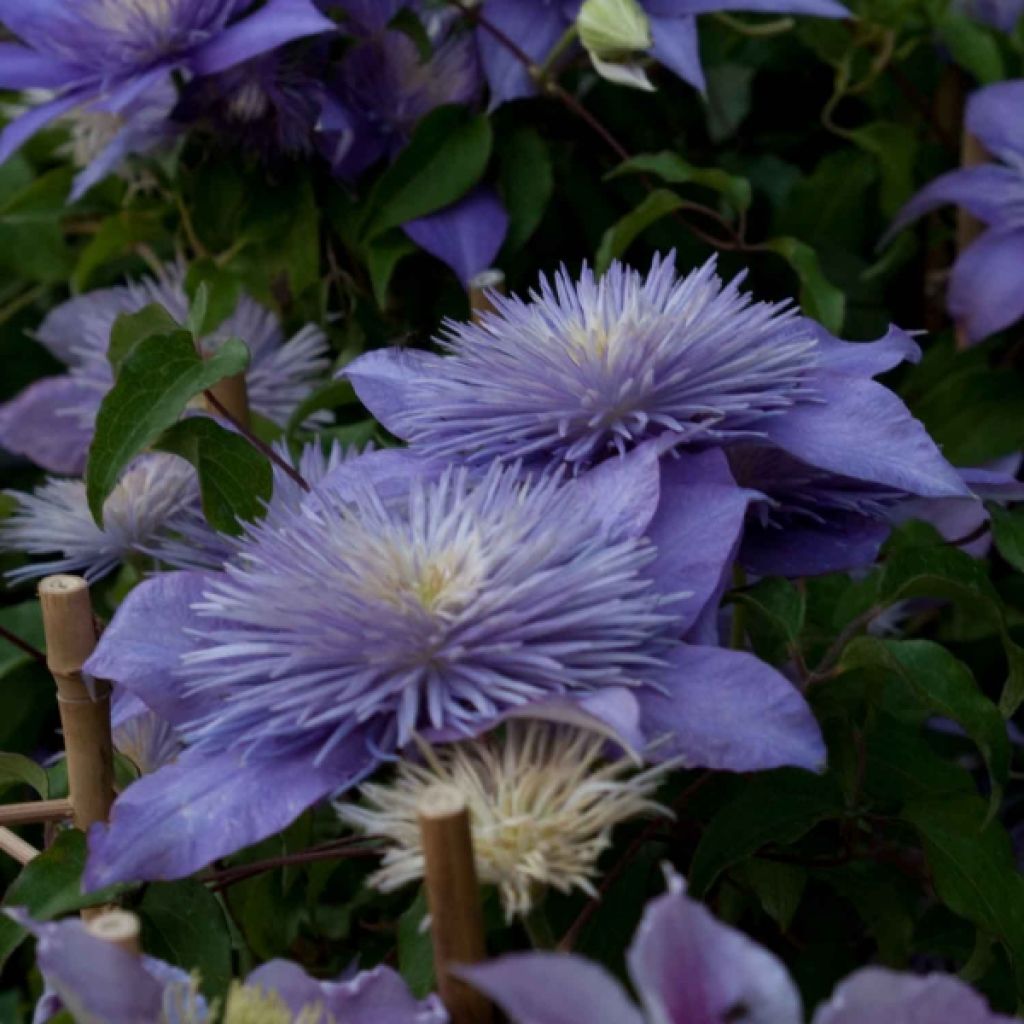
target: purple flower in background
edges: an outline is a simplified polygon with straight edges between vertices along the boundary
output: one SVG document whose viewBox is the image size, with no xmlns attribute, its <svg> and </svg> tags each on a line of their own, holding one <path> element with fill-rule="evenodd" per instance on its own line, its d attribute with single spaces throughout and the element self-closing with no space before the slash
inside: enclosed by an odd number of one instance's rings
<svg viewBox="0 0 1024 1024">
<path fill-rule="evenodd" d="M 401 10 L 410 6 L 414 0 L 322 0 L 325 7 L 343 10 L 347 20 L 348 27 L 355 30 L 357 35 L 370 35 L 384 29 Z"/>
<path fill-rule="evenodd" d="M 46 88 L 58 91 L 52 100 L 26 113 L 7 126 L 0 135 L 0 163 L 50 121 L 76 108 L 121 115 L 142 95 L 176 71 L 196 76 L 221 72 L 297 38 L 322 33 L 335 27 L 307 0 L 271 0 L 253 13 L 244 13 L 254 5 L 246 0 L 166 0 L 141 4 L 134 0 L 0 0 L 0 20 L 21 42 L 0 44 L 0 87 L 13 89 Z"/>
<path fill-rule="evenodd" d="M 876 513 L 889 501 L 913 495 L 931 498 L 972 497 L 969 489 L 900 400 L 872 377 L 919 353 L 912 339 L 895 329 L 877 343 L 843 343 L 787 306 L 755 302 L 740 290 L 740 279 L 726 286 L 716 275 L 713 261 L 679 280 L 672 259 L 657 259 L 646 277 L 617 263 L 599 280 L 587 269 L 576 282 L 564 271 L 524 299 L 494 296 L 496 311 L 477 324 L 448 322 L 439 343 L 447 355 L 395 349 L 367 353 L 344 369 L 364 404 L 393 433 L 426 457 L 482 463 L 518 459 L 541 465 L 564 464 L 579 472 L 655 438 L 665 452 L 717 447 L 758 451 L 757 466 L 737 462 L 743 484 L 777 498 L 815 483 L 790 512 L 825 508 L 867 515 L 875 548 L 881 536 Z M 774 525 L 794 520 L 777 513 Z M 782 530 L 774 539 L 788 543 Z"/>
<path fill-rule="evenodd" d="M 73 475 L 83 474 L 97 411 L 114 378 L 107 354 L 111 330 L 119 315 L 137 312 L 152 302 L 164 306 L 178 322 L 184 322 L 188 313 L 184 267 L 169 265 L 160 280 L 148 278 L 128 285 L 94 291 L 74 298 L 50 311 L 35 336 L 52 354 L 69 366 L 67 374 L 38 380 L 12 400 L 0 406 L 0 446 L 27 457 L 51 472 Z M 296 406 L 310 394 L 329 365 L 327 341 L 321 329 L 309 324 L 287 341 L 275 314 L 244 294 L 233 312 L 202 344 L 209 351 L 231 336 L 242 339 L 250 349 L 251 363 L 246 377 L 252 410 L 283 426 Z"/>
<path fill-rule="evenodd" d="M 655 452 L 644 449 L 573 481 L 519 475 L 514 468 L 493 467 L 480 475 L 421 462 L 405 451 L 374 453 L 346 460 L 297 505 L 251 526 L 222 572 L 167 573 L 141 583 L 122 604 L 86 669 L 115 681 L 177 727 L 188 747 L 175 764 L 135 783 L 117 801 L 109 824 L 92 830 L 86 884 L 94 889 L 118 879 L 178 877 L 285 827 L 310 804 L 355 784 L 417 735 L 436 743 L 478 734 L 519 713 L 604 723 L 639 750 L 660 739 L 659 756 L 746 772 L 786 764 L 819 769 L 825 755 L 818 727 L 802 698 L 786 679 L 751 655 L 679 642 L 714 603 L 750 498 L 733 484 L 715 452 L 661 467 Z"/>
<path fill-rule="evenodd" d="M 741 932 L 716 920 L 703 905 L 687 897 L 682 879 L 669 872 L 669 892 L 649 903 L 628 953 L 629 974 L 641 1004 L 636 1007 L 619 983 L 604 968 L 572 954 L 520 953 L 459 970 L 461 976 L 496 1002 L 515 1024 L 563 1024 L 567 1021 L 586 1020 L 598 1024 L 727 1024 L 740 1021 L 761 1024 L 802 1024 L 801 999 L 782 961 Z M 814 1015 L 813 1024 L 927 1024 L 950 1020 L 962 1024 L 1008 1024 L 1010 1018 L 992 1013 L 981 996 L 956 977 L 938 974 L 918 976 L 868 967 L 848 977 Z"/>
<path fill-rule="evenodd" d="M 197 981 L 175 966 L 148 956 L 136 956 L 91 933 L 87 925 L 75 918 L 51 923 L 35 923 L 21 910 L 6 912 L 37 937 L 36 957 L 48 991 L 42 1014 L 37 1009 L 36 1024 L 40 1024 L 65 1008 L 76 1021 L 109 1024 L 206 1024 L 215 1017 L 197 990 Z M 244 982 L 233 982 L 217 1019 L 229 1024 L 257 1021 L 336 1021 L 352 1024 L 444 1024 L 449 1019 L 436 995 L 416 1001 L 398 974 L 384 966 L 333 982 L 316 981 L 295 963 L 275 959 L 251 972 Z"/>
<path fill-rule="evenodd" d="M 685 81 L 701 90 L 706 86 L 700 60 L 696 15 L 718 11 L 803 14 L 831 18 L 848 18 L 851 12 L 835 0 L 640 0 L 649 22 L 652 41 L 651 56 Z M 517 45 L 536 64 L 541 64 L 575 19 L 580 7 L 580 0 L 484 0 L 481 11 L 485 19 Z M 533 94 L 536 89 L 521 59 L 483 24 L 476 30 L 481 57 L 490 88 L 493 105 Z"/>
<path fill-rule="evenodd" d="M 0 523 L 0 549 L 34 555 L 52 556 L 48 561 L 32 563 L 7 572 L 10 580 L 22 580 L 58 573 L 79 573 L 91 582 L 103 578 L 131 556 L 142 560 L 163 535 L 173 534 L 179 525 L 186 526 L 198 514 L 199 492 L 195 471 L 189 463 L 173 455 L 152 454 L 139 457 L 122 477 L 104 504 L 104 526 L 97 525 L 89 509 L 84 481 L 50 477 L 32 493 L 5 491 L 18 503 L 14 512 Z"/>
<path fill-rule="evenodd" d="M 940 974 L 917 976 L 874 967 L 869 967 L 856 972 L 838 985 L 830 1000 L 818 1008 L 813 1018 L 813 1024 L 913 1024 L 935 1021 L 954 1021 L 958 1024 L 1007 1024 L 1016 1019 L 993 1013 L 981 995 L 955 976 Z"/>
<path fill-rule="evenodd" d="M 620 984 L 603 968 L 576 955 L 518 952 L 478 966 L 460 968 L 458 974 L 499 1004 L 514 1024 L 563 1024 L 567 1021 L 589 1021 L 593 1024 L 723 1024 L 746 1021 L 762 1024 L 802 1024 L 801 999 L 781 960 L 739 931 L 716 920 L 706 908 L 686 895 L 684 881 L 670 872 L 668 892 L 649 903 L 628 952 L 629 975 L 641 1003 L 637 1007 Z"/>
<path fill-rule="evenodd" d="M 175 761 L 183 749 L 182 741 L 173 725 L 151 710 L 136 697 L 119 688 L 114 691 L 112 710 L 113 743 L 117 752 L 129 759 L 142 775 L 149 774 Z"/>
<path fill-rule="evenodd" d="M 948 203 L 962 206 L 986 225 L 987 229 L 959 255 L 951 274 L 947 302 L 950 314 L 965 330 L 970 341 L 977 342 L 1017 322 L 1024 314 L 1024 134 L 1020 125 L 1020 111 L 1024 102 L 1024 79 L 994 84 L 973 94 L 967 104 L 966 127 L 998 161 L 950 171 L 931 182 L 903 208 L 890 229 L 889 236 L 930 211 Z"/>
</svg>

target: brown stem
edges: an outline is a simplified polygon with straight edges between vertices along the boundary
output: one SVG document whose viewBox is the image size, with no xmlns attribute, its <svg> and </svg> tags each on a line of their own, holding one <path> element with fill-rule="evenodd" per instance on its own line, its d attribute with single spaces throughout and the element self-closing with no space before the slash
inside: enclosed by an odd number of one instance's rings
<svg viewBox="0 0 1024 1024">
<path fill-rule="evenodd" d="M 219 416 L 228 421 L 248 442 L 282 471 L 307 493 L 311 490 L 310 486 L 297 470 L 284 459 L 269 445 L 257 436 L 237 419 L 210 390 L 205 390 L 204 396 L 209 406 L 215 410 Z"/>
<path fill-rule="evenodd" d="M 366 845 L 361 838 L 358 845 L 352 840 L 345 840 L 320 847 L 288 854 L 212 872 L 202 880 L 211 884 L 212 891 L 217 892 L 261 874 L 280 868 L 324 861 L 379 856 L 380 852 L 379 847 Z"/>
<path fill-rule="evenodd" d="M 0 625 L 0 637 L 19 649 L 45 667 L 47 663 L 45 654 L 33 645 L 14 634 L 4 627 Z"/>
</svg>

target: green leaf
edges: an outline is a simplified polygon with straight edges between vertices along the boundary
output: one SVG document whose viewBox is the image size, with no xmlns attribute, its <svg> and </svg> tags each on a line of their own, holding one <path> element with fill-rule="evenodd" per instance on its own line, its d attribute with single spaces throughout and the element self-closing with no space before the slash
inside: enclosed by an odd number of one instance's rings
<svg viewBox="0 0 1024 1024">
<path fill-rule="evenodd" d="M 763 246 L 784 258 L 796 273 L 801 283 L 800 302 L 803 311 L 810 317 L 818 321 L 835 335 L 841 332 L 845 316 L 845 298 L 842 292 L 828 281 L 821 269 L 817 253 L 807 244 L 791 237 L 783 237 L 770 240 Z"/>
<path fill-rule="evenodd" d="M 876 159 L 881 177 L 881 212 L 887 217 L 893 217 L 915 190 L 914 165 L 917 152 L 917 135 L 907 131 L 905 126 L 896 122 L 878 121 L 844 134 Z"/>
<path fill-rule="evenodd" d="M 975 20 L 950 9 L 938 22 L 936 27 L 942 40 L 957 63 L 968 71 L 982 84 L 997 82 L 1007 77 L 1000 49 L 993 35 Z"/>
<path fill-rule="evenodd" d="M 486 116 L 472 114 L 462 106 L 442 106 L 431 112 L 418 125 L 409 144 L 379 178 L 370 195 L 361 234 L 365 241 L 371 241 L 388 230 L 411 220 L 434 212 L 458 200 L 478 182 L 486 167 L 492 149 L 492 129 Z"/>
<path fill-rule="evenodd" d="M 397 940 L 399 971 L 412 992 L 418 998 L 424 998 L 435 988 L 435 980 L 433 946 L 429 929 L 423 927 L 428 911 L 425 888 L 421 887 L 414 901 L 399 919 Z"/>
<path fill-rule="evenodd" d="M 53 844 L 25 867 L 9 888 L 4 898 L 4 906 L 26 908 L 33 918 L 40 921 L 47 921 L 86 907 L 99 906 L 110 902 L 129 887 L 117 886 L 85 895 L 81 891 L 80 881 L 86 858 L 86 840 L 83 833 L 72 828 L 59 833 Z M 0 915 L 0 966 L 27 936 L 26 932 L 5 915 Z"/>
<path fill-rule="evenodd" d="M 718 168 L 699 168 L 691 164 L 674 152 L 664 151 L 656 153 L 638 155 L 626 161 L 607 175 L 608 180 L 631 174 L 644 174 L 657 176 L 666 183 L 679 185 L 691 183 L 706 187 L 722 195 L 737 212 L 747 212 L 752 202 L 752 189 L 749 180 L 728 173 Z"/>
<path fill-rule="evenodd" d="M 991 812 L 995 814 L 1001 802 L 1003 788 L 1009 777 L 1011 750 L 1006 723 L 998 708 L 982 693 L 969 669 L 942 646 L 927 640 L 885 640 L 866 636 L 855 639 L 845 650 L 841 663 L 842 669 L 863 668 L 882 670 L 887 678 L 897 683 L 914 696 L 924 709 L 959 723 L 978 747 L 984 758 L 992 784 Z"/>
<path fill-rule="evenodd" d="M 108 349 L 108 360 L 116 374 L 124 360 L 135 346 L 142 340 L 158 335 L 166 335 L 180 329 L 180 325 L 163 306 L 155 303 L 146 306 L 137 312 L 121 314 L 115 321 L 112 327 Z"/>
<path fill-rule="evenodd" d="M 753 889 L 766 913 L 775 921 L 784 933 L 788 930 L 802 899 L 807 884 L 807 870 L 799 866 L 754 858 L 745 865 L 744 879 Z"/>
<path fill-rule="evenodd" d="M 403 232 L 393 230 L 372 241 L 365 249 L 365 258 L 372 285 L 375 300 L 381 309 L 386 307 L 388 300 L 388 292 L 392 276 L 400 261 L 418 250 L 416 246 Z"/>
<path fill-rule="evenodd" d="M 15 753 L 0 752 L 0 787 L 18 784 L 24 784 L 32 788 L 41 799 L 48 799 L 49 793 L 49 786 L 47 776 L 43 768 L 29 758 Z"/>
<path fill-rule="evenodd" d="M 713 142 L 720 144 L 734 135 L 749 113 L 752 105 L 752 84 L 756 69 L 742 64 L 722 63 L 707 69 L 706 110 L 708 132 Z"/>
<path fill-rule="evenodd" d="M 762 657 L 775 661 L 792 654 L 798 647 L 806 616 L 806 594 L 790 581 L 780 578 L 766 578 L 748 589 L 738 590 L 733 594 L 733 601 L 748 608 L 753 612 L 748 628 Z"/>
<path fill-rule="evenodd" d="M 996 936 L 1004 943 L 1014 963 L 1018 994 L 1024 994 L 1024 878 L 1018 873 L 1010 837 L 999 823 L 986 820 L 984 801 L 970 797 L 957 800 L 928 801 L 906 806 L 902 816 L 920 831 L 937 895 L 950 909 Z"/>
<path fill-rule="evenodd" d="M 1002 557 L 1012 566 L 1018 570 L 1024 572 L 1024 508 L 1006 509 L 994 503 L 988 507 L 996 547 Z"/>
<path fill-rule="evenodd" d="M 1012 715 L 1024 701 L 1024 650 L 1012 638 L 1004 609 L 998 594 L 981 565 L 964 552 L 945 545 L 910 547 L 892 552 L 881 578 L 880 595 L 890 604 L 910 597 L 942 597 L 956 602 L 969 614 L 989 625 L 1001 638 L 1009 669 L 1000 702 L 1000 708 L 1006 718 Z"/>
<path fill-rule="evenodd" d="M 842 816 L 844 812 L 841 795 L 833 780 L 794 769 L 781 769 L 757 777 L 744 787 L 739 796 L 723 806 L 711 820 L 696 849 L 689 873 L 689 886 L 697 898 L 705 894 L 720 874 L 731 866 L 749 858 L 770 843 L 793 843 L 822 821 Z"/>
<path fill-rule="evenodd" d="M 206 294 L 204 315 L 195 323 L 189 323 L 195 337 L 207 336 L 217 329 L 236 309 L 242 289 L 242 284 L 236 274 L 218 266 L 212 259 L 196 260 L 190 265 L 186 279 L 186 291 L 193 305 L 193 314 L 199 302 L 199 290 L 205 288 Z"/>
<path fill-rule="evenodd" d="M 103 266 L 129 254 L 140 244 L 160 243 L 165 237 L 162 223 L 163 211 L 158 210 L 122 210 L 104 220 L 96 233 L 78 255 L 71 276 L 71 288 L 77 292 L 85 292 L 92 283 L 97 271 Z"/>
<path fill-rule="evenodd" d="M 87 463 L 86 484 L 89 507 L 97 523 L 102 526 L 104 502 L 116 485 L 119 475 L 129 461 L 150 444 L 180 417 L 191 399 L 224 378 L 243 372 L 249 364 L 248 348 L 240 341 L 229 338 L 205 361 L 197 352 L 191 336 L 185 330 L 170 334 L 154 336 L 140 341 L 122 362 L 114 386 L 101 403 Z"/>
<path fill-rule="evenodd" d="M 45 644 L 40 608 L 35 600 L 0 609 L 0 625 L 24 641 L 41 650 Z M 0 637 L 0 682 L 10 672 L 31 660 L 30 656 Z"/>
<path fill-rule="evenodd" d="M 142 921 L 142 942 L 148 954 L 178 966 L 185 970 L 198 972 L 203 992 L 209 998 L 222 997 L 231 981 L 231 937 L 221 904 L 202 883 L 192 880 L 150 884 L 137 910 Z"/>
<path fill-rule="evenodd" d="M 354 389 L 347 379 L 332 380 L 312 393 L 296 407 L 289 419 L 285 432 L 288 437 L 292 437 L 301 427 L 309 417 L 322 410 L 333 410 L 341 407 L 359 404 Z"/>
<path fill-rule="evenodd" d="M 179 456 L 190 462 L 198 471 L 203 512 L 210 524 L 220 532 L 234 534 L 241 533 L 241 523 L 260 519 L 273 492 L 273 472 L 269 460 L 245 438 L 226 429 L 209 417 L 200 416 L 187 418 L 175 424 L 158 437 L 153 445 L 155 449 Z"/>
<path fill-rule="evenodd" d="M 622 256 L 635 239 L 650 226 L 682 206 L 683 202 L 679 196 L 667 189 L 658 189 L 648 194 L 643 201 L 630 212 L 605 231 L 595 259 L 597 273 L 604 273 L 614 260 Z"/>
<path fill-rule="evenodd" d="M 554 176 L 549 149 L 543 138 L 531 128 L 521 127 L 500 144 L 500 181 L 504 204 L 509 215 L 509 228 L 505 243 L 509 251 L 519 250 L 530 239 L 541 223 L 554 191 Z"/>
</svg>

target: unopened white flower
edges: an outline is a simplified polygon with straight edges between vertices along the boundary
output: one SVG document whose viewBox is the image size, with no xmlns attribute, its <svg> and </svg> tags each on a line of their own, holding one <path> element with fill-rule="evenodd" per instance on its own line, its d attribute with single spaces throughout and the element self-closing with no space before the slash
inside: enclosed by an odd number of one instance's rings
<svg viewBox="0 0 1024 1024">
<path fill-rule="evenodd" d="M 640 815 L 671 813 L 651 798 L 671 762 L 638 773 L 636 764 L 625 758 L 609 761 L 605 759 L 606 736 L 569 726 L 513 720 L 502 733 L 432 748 L 422 743 L 423 761 L 402 760 L 391 784 L 365 784 L 361 789 L 363 804 L 337 804 L 340 818 L 366 833 L 385 837 L 391 843 L 369 884 L 388 892 L 423 877 L 424 863 L 417 812 L 425 793 L 439 784 L 457 790 L 467 803 L 479 875 L 483 882 L 497 885 L 508 918 L 526 915 L 547 886 L 565 893 L 576 887 L 593 896 L 598 859 L 610 843 L 612 830 L 621 822 Z"/>
<path fill-rule="evenodd" d="M 649 90 L 654 89 L 642 67 L 635 62 L 636 57 L 649 51 L 653 44 L 650 23 L 638 0 L 585 0 L 577 17 L 577 29 L 582 43 L 588 52 L 595 68 L 602 76 L 618 84 Z"/>
</svg>

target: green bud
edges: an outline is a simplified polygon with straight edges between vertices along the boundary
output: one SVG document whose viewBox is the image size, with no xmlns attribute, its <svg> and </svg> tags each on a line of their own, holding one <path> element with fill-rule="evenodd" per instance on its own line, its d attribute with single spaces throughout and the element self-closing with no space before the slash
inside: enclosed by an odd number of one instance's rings
<svg viewBox="0 0 1024 1024">
<path fill-rule="evenodd" d="M 646 89 L 652 88 L 641 67 L 634 63 L 634 58 L 650 49 L 652 42 L 650 23 L 638 0 L 585 0 L 577 18 L 577 27 L 581 42 L 590 55 L 595 68 L 602 76 L 618 83 Z"/>
</svg>

